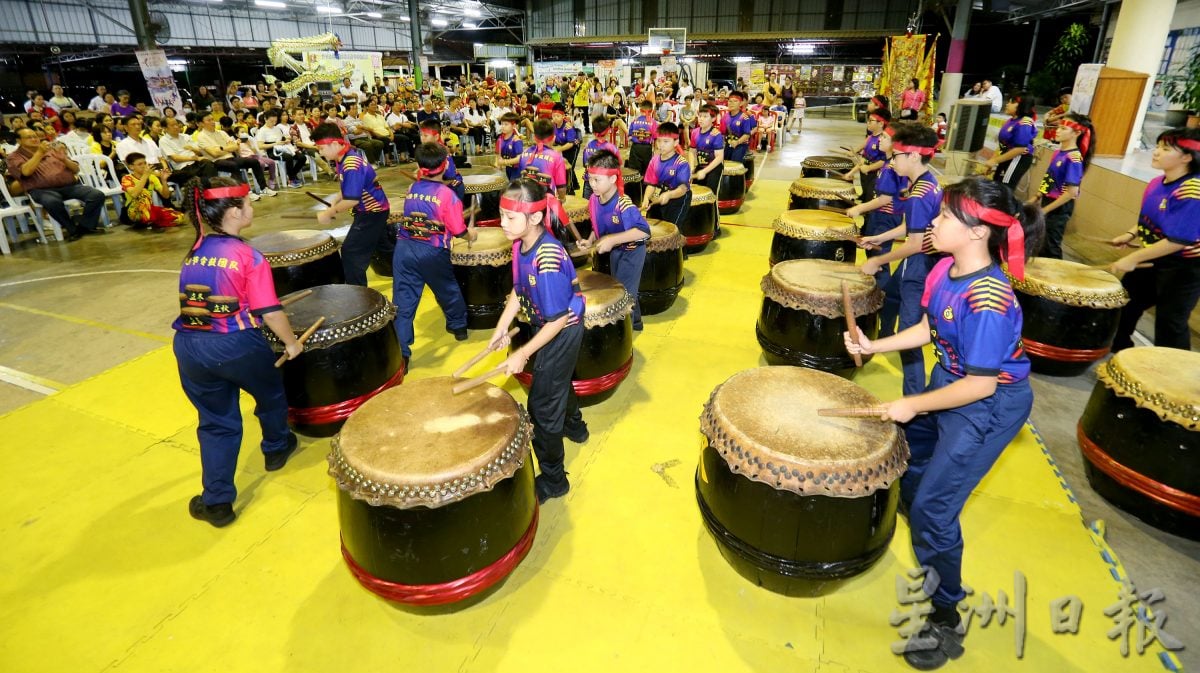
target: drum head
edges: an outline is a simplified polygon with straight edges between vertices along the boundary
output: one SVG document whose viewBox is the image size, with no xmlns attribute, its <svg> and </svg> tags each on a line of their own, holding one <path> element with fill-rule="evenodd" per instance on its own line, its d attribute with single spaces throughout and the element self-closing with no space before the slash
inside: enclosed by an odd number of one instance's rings
<svg viewBox="0 0 1200 673">
<path fill-rule="evenodd" d="M 291 230 L 267 233 L 253 238 L 248 241 L 250 245 L 262 253 L 272 267 L 285 267 L 299 265 L 326 256 L 337 250 L 338 244 L 330 233 L 320 230 Z"/>
<path fill-rule="evenodd" d="M 1129 302 L 1129 296 L 1117 277 L 1104 270 L 1069 261 L 1039 257 L 1032 260 L 1025 266 L 1025 280 L 1017 280 L 1010 277 L 1014 289 L 1030 295 L 1042 297 L 1067 305 L 1100 308 L 1120 308 Z"/>
<path fill-rule="evenodd" d="M 740 162 L 730 161 L 723 161 L 723 175 L 745 175 L 747 171 L 745 165 Z"/>
<path fill-rule="evenodd" d="M 562 201 L 563 205 L 571 222 L 576 223 L 590 219 L 589 201 L 573 195 L 569 195 Z"/>
<path fill-rule="evenodd" d="M 647 219 L 652 234 L 646 243 L 647 252 L 659 252 L 678 249 L 684 246 L 685 240 L 677 227 L 672 222 L 654 219 Z"/>
<path fill-rule="evenodd" d="M 507 239 L 502 229 L 491 227 L 481 227 L 475 229 L 477 240 L 469 245 L 466 239 L 456 237 L 452 240 L 451 249 L 451 261 L 453 265 L 468 266 L 501 266 L 511 264 L 512 258 L 512 242 Z"/>
<path fill-rule="evenodd" d="M 858 234 L 858 228 L 853 220 L 841 214 L 825 211 L 806 209 L 784 211 L 774 222 L 775 231 L 782 235 L 799 239 L 829 241 L 855 240 Z"/>
<path fill-rule="evenodd" d="M 456 380 L 446 377 L 407 381 L 370 399 L 351 415 L 333 442 L 328 461 L 338 487 L 356 499 L 403 508 L 418 506 L 437 507 L 486 491 L 521 468 L 529 454 L 532 426 L 525 411 L 505 390 L 487 383 L 454 396 L 451 390 Z"/>
<path fill-rule="evenodd" d="M 492 173 L 490 174 L 482 174 L 462 175 L 465 193 L 470 194 L 491 192 L 503 190 L 509 183 L 508 179 L 504 174 L 498 173 Z"/>
<path fill-rule="evenodd" d="M 622 284 L 610 275 L 589 270 L 579 270 L 577 274 L 580 287 L 585 299 L 585 327 L 590 328 L 617 323 L 632 312 L 633 300 Z"/>
<path fill-rule="evenodd" d="M 624 183 L 641 183 L 643 179 L 642 173 L 630 168 L 622 168 L 622 176 Z"/>
<path fill-rule="evenodd" d="M 386 297 L 374 289 L 354 285 L 334 284 L 311 288 L 312 294 L 289 305 L 285 309 L 295 334 L 299 336 L 321 317 L 325 318 L 323 325 L 305 342 L 305 349 L 328 347 L 377 330 L 394 318 L 395 310 Z M 270 330 L 263 330 L 267 337 L 278 350 L 282 350 L 282 346 Z M 281 300 L 307 291 L 302 290 L 286 296 Z"/>
<path fill-rule="evenodd" d="M 812 168 L 826 170 L 835 170 L 841 172 L 849 170 L 853 167 L 854 163 L 850 158 L 833 155 L 819 155 L 806 158 L 802 163 L 802 168 Z"/>
<path fill-rule="evenodd" d="M 1138 407 L 1149 409 L 1165 421 L 1175 423 L 1189 430 L 1200 432 L 1200 353 L 1178 349 L 1155 347 L 1139 347 L 1122 350 L 1097 370 L 1099 381 L 1119 396 L 1132 399 Z"/>
<path fill-rule="evenodd" d="M 755 368 L 736 374 L 714 389 L 701 418 L 701 430 L 734 472 L 778 489 L 805 495 L 825 495 L 839 497 L 860 497 L 890 486 L 906 469 L 909 449 L 897 424 L 880 422 L 877 418 L 842 418 L 817 416 L 818 408 L 875 407 L 881 402 L 861 387 L 835 375 L 803 367 L 776 366 Z"/>
<path fill-rule="evenodd" d="M 763 277 L 760 286 L 765 296 L 784 306 L 832 318 L 845 316 L 841 286 L 844 281 L 848 285 L 852 307 L 856 316 L 862 316 L 880 310 L 883 302 L 883 294 L 876 286 L 874 278 L 860 273 L 856 268 L 843 262 L 818 259 L 796 259 L 778 263 Z"/>
<path fill-rule="evenodd" d="M 711 189 L 705 186 L 695 184 L 691 186 L 692 194 L 692 205 L 696 205 L 715 204 L 717 200 L 716 195 Z"/>
<path fill-rule="evenodd" d="M 856 194 L 853 184 L 840 179 L 828 178 L 806 178 L 802 177 L 791 183 L 790 194 L 803 198 L 816 198 L 849 201 L 856 201 Z"/>
</svg>

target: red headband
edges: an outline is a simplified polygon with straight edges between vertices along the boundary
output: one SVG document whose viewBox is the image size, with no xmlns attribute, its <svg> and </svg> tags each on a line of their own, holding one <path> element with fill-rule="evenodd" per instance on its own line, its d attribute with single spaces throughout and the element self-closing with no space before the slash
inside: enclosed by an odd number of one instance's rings
<svg viewBox="0 0 1200 673">
<path fill-rule="evenodd" d="M 879 108 L 886 107 L 882 99 L 878 97 L 872 97 L 872 102 Z"/>
<path fill-rule="evenodd" d="M 438 166 L 432 169 L 419 168 L 417 173 L 420 178 L 438 175 L 444 172 L 448 166 L 448 158 L 444 158 Z"/>
<path fill-rule="evenodd" d="M 916 146 L 897 143 L 893 142 L 893 151 L 900 153 L 916 153 L 923 156 L 932 156 L 937 152 L 935 147 Z"/>
<path fill-rule="evenodd" d="M 964 197 L 961 203 L 962 212 L 986 224 L 1007 229 L 1007 249 L 1003 258 L 1008 264 L 1009 273 L 1018 280 L 1024 280 L 1025 256 L 1024 250 L 1025 246 L 1023 229 L 1019 220 L 1014 216 L 1003 211 L 986 207 L 974 200 Z"/>
<path fill-rule="evenodd" d="M 553 211 L 564 224 L 570 221 L 564 208 L 559 200 L 552 194 L 548 193 L 546 197 L 541 200 L 532 202 L 521 201 L 503 196 L 500 200 L 500 207 L 506 210 L 528 214 L 548 211 Z"/>
<path fill-rule="evenodd" d="M 624 189 L 623 171 L 619 168 L 610 168 L 588 167 L 586 173 L 596 175 L 617 177 L 616 185 L 618 193 L 623 196 L 625 194 Z"/>
<path fill-rule="evenodd" d="M 1180 148 L 1195 152 L 1200 152 L 1200 141 L 1186 138 L 1176 138 L 1173 143 Z"/>
<path fill-rule="evenodd" d="M 897 129 L 893 126 L 889 124 L 884 126 L 883 132 L 890 137 L 894 137 Z"/>
<path fill-rule="evenodd" d="M 340 138 L 328 138 L 315 141 L 315 144 L 319 146 L 323 145 L 327 145 L 337 143 L 345 145 L 348 145 L 344 139 Z"/>
<path fill-rule="evenodd" d="M 242 183 L 234 186 L 221 187 L 205 189 L 201 192 L 201 196 L 205 199 L 238 198 L 244 197 L 249 193 L 250 189 L 248 183 Z"/>
<path fill-rule="evenodd" d="M 1079 149 L 1086 157 L 1091 138 L 1091 130 L 1088 128 L 1072 120 L 1067 119 L 1062 121 L 1062 125 L 1075 131 L 1079 134 Z"/>
<path fill-rule="evenodd" d="M 871 113 L 870 118 L 871 118 L 882 123 L 886 124 L 890 121 L 884 117 L 875 113 Z"/>
<path fill-rule="evenodd" d="M 736 94 L 730 94 L 727 98 L 727 100 L 737 100 L 740 102 L 744 102 L 745 98 L 740 95 Z"/>
</svg>

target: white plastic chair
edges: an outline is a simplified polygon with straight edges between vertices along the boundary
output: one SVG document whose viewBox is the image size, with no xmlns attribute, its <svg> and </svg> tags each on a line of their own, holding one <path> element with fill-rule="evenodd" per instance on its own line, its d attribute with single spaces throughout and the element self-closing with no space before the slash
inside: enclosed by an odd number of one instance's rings
<svg viewBox="0 0 1200 673">
<path fill-rule="evenodd" d="M 94 154 L 83 154 L 73 157 L 80 167 L 79 178 L 83 183 L 104 193 L 107 198 L 111 199 L 118 220 L 123 209 L 124 192 L 116 176 L 115 167 L 110 157 Z M 102 211 L 106 226 L 111 226 L 111 221 L 105 207 Z"/>
<path fill-rule="evenodd" d="M 13 197 L 9 192 L 6 182 L 0 178 L 0 194 L 3 198 L 5 205 L 3 219 L 11 217 L 16 221 L 16 227 L 6 221 L 6 228 L 15 242 L 18 236 L 18 228 L 21 233 L 29 232 L 30 228 L 36 233 L 39 243 L 48 243 L 42 225 L 43 219 L 49 220 L 54 237 L 57 241 L 65 240 L 60 224 L 51 218 L 44 218 L 41 207 L 28 196 Z M 8 213 L 8 209 L 28 209 L 30 217 L 26 218 L 21 218 L 18 212 Z M 28 218 L 28 224 L 24 223 Z"/>
<path fill-rule="evenodd" d="M 18 230 L 17 223 L 22 219 L 28 219 L 30 225 L 36 226 L 35 215 L 32 208 L 27 205 L 17 205 L 15 201 L 8 193 L 4 180 L 0 177 L 0 190 L 3 194 L 4 202 L 0 204 L 0 220 L 3 224 L 4 231 L 0 233 L 0 254 L 11 255 L 11 249 L 9 245 L 9 237 L 15 244 L 18 240 Z M 8 222 L 11 218 L 15 222 Z"/>
</svg>

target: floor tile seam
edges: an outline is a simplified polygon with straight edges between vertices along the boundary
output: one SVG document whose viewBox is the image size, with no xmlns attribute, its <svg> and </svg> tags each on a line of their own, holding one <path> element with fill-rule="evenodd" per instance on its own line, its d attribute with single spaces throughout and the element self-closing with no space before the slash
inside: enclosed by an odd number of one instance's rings
<svg viewBox="0 0 1200 673">
<path fill-rule="evenodd" d="M 165 441 L 190 427 L 191 423 L 185 424 L 165 432 L 161 435 L 146 429 L 130 425 L 125 422 L 72 402 L 68 399 L 60 399 L 59 394 L 46 398 L 55 400 L 72 411 L 89 417 L 96 420 L 108 423 L 128 431 L 148 437 L 157 441 Z"/>
<path fill-rule="evenodd" d="M 301 501 L 292 513 L 285 517 L 276 525 L 267 530 L 261 537 L 247 546 L 243 552 L 232 559 L 223 567 L 214 573 L 193 592 L 180 602 L 149 629 L 128 646 L 123 655 L 100 669 L 100 673 L 111 670 L 119 666 L 136 654 L 140 647 L 150 642 L 171 622 L 182 614 L 201 597 L 207 593 L 232 569 L 241 564 L 255 552 L 269 541 L 284 527 L 299 515 L 316 496 L 312 495 Z"/>
</svg>

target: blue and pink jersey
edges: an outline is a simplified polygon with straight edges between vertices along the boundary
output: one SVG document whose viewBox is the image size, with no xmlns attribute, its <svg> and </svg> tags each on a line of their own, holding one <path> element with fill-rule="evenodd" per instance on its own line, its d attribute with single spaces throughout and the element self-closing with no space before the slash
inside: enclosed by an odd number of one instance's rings
<svg viewBox="0 0 1200 673">
<path fill-rule="evenodd" d="M 579 130 L 572 124 L 564 122 L 563 126 L 554 126 L 554 143 L 557 145 L 563 145 L 569 143 L 574 143 L 578 148 L 579 140 Z"/>
<path fill-rule="evenodd" d="M 715 159 L 715 152 L 725 148 L 725 141 L 724 137 L 717 128 L 713 126 L 706 134 L 698 128 L 691 131 L 691 144 L 697 154 L 697 167 L 705 167 Z"/>
<path fill-rule="evenodd" d="M 230 333 L 259 327 L 262 323 L 260 317 L 264 314 L 281 308 L 274 286 L 271 269 L 262 254 L 240 238 L 209 233 L 182 264 L 179 286 L 181 312 L 171 327 L 177 331 L 190 332 Z"/>
<path fill-rule="evenodd" d="M 1033 143 L 1037 135 L 1036 126 L 1031 117 L 1014 117 L 1006 121 L 999 132 L 998 139 L 1001 153 L 1017 147 L 1026 147 L 1028 157 L 1033 155 Z"/>
<path fill-rule="evenodd" d="M 927 315 L 936 355 L 940 366 L 952 375 L 960 378 L 969 375 L 997 377 L 1000 384 L 1011 384 L 1026 380 L 1030 371 L 1030 362 L 1025 354 L 1021 338 L 1023 322 L 1022 311 L 1008 280 L 997 264 L 954 279 L 949 272 L 954 262 L 954 258 L 948 257 L 938 262 L 929 273 L 922 298 L 922 306 Z"/>
<path fill-rule="evenodd" d="M 1188 175 L 1167 185 L 1162 175 L 1151 181 L 1144 193 L 1138 224 L 1139 233 L 1145 245 L 1150 245 L 1162 239 L 1187 246 L 1166 259 L 1182 258 L 1194 263 L 1200 262 L 1200 175 Z"/>
<path fill-rule="evenodd" d="M 586 166 L 591 157 L 598 152 L 606 150 L 613 153 L 619 159 L 621 156 L 619 149 L 613 143 L 605 141 L 599 141 L 593 138 L 585 147 L 583 151 L 582 158 L 583 164 Z"/>
<path fill-rule="evenodd" d="M 655 140 L 657 136 L 658 124 L 651 116 L 640 115 L 629 124 L 628 130 L 630 140 L 635 144 L 652 144 Z"/>
<path fill-rule="evenodd" d="M 894 216 L 899 213 L 898 204 L 900 197 L 909 187 L 909 180 L 896 173 L 890 160 L 886 160 L 883 168 L 879 170 L 875 188 L 876 195 L 887 195 L 892 197 L 892 202 L 880 207 L 877 212 L 885 215 Z"/>
<path fill-rule="evenodd" d="M 397 229 L 397 238 L 421 242 L 436 248 L 449 248 L 451 238 L 465 232 L 462 203 L 452 189 L 443 183 L 432 180 L 419 180 L 410 187 L 404 202 L 404 215 Z"/>
<path fill-rule="evenodd" d="M 567 325 L 578 324 L 584 315 L 585 299 L 579 287 L 574 266 L 571 259 L 556 238 L 544 232 L 527 252 L 522 250 L 520 240 L 513 244 L 513 258 L 514 290 L 522 307 L 533 326 L 538 328 L 567 314 Z"/>
<path fill-rule="evenodd" d="M 908 236 L 920 236 L 922 240 L 922 251 L 926 256 L 939 254 L 933 247 L 930 235 L 933 220 L 940 212 L 942 197 L 942 189 L 931 172 L 927 171 L 914 181 L 909 190 L 901 193 L 900 210 L 903 216 Z"/>
<path fill-rule="evenodd" d="M 359 150 L 350 149 L 337 164 L 337 173 L 341 181 L 341 194 L 344 199 L 359 201 L 353 210 L 358 213 L 390 211 L 390 204 L 378 181 L 375 170 Z"/>
<path fill-rule="evenodd" d="M 500 135 L 497 141 L 497 150 L 501 158 L 506 159 L 511 159 L 519 157 L 523 151 L 523 143 L 518 134 L 514 133 L 508 137 Z M 505 166 L 506 177 L 510 180 L 514 180 L 520 177 L 520 166 Z"/>
<path fill-rule="evenodd" d="M 589 200 L 589 211 L 592 224 L 598 238 L 608 235 L 619 234 L 635 228 L 645 232 L 647 239 L 651 234 L 649 226 L 641 212 L 628 196 L 615 195 L 606 203 L 601 201 L 598 195 L 593 193 Z M 633 250 L 646 242 L 643 240 L 622 244 L 616 249 Z"/>
<path fill-rule="evenodd" d="M 657 186 L 665 190 L 671 190 L 683 185 L 689 185 L 691 181 L 691 168 L 687 161 L 679 153 L 673 153 L 669 159 L 664 160 L 657 154 L 653 155 L 643 179 L 646 184 Z"/>
<path fill-rule="evenodd" d="M 1056 150 L 1052 158 L 1040 186 L 1040 195 L 1050 199 L 1056 199 L 1061 196 L 1067 187 L 1073 186 L 1078 187 L 1081 183 L 1084 170 L 1082 153 L 1077 149 L 1069 150 Z"/>
<path fill-rule="evenodd" d="M 868 164 L 886 160 L 886 154 L 880 147 L 880 138 L 879 134 L 873 134 L 868 136 L 861 155 Z"/>
<path fill-rule="evenodd" d="M 548 146 L 536 145 L 524 150 L 520 156 L 518 167 L 520 175 L 531 178 L 551 190 L 561 189 L 567 186 L 566 164 L 561 153 Z"/>
</svg>

